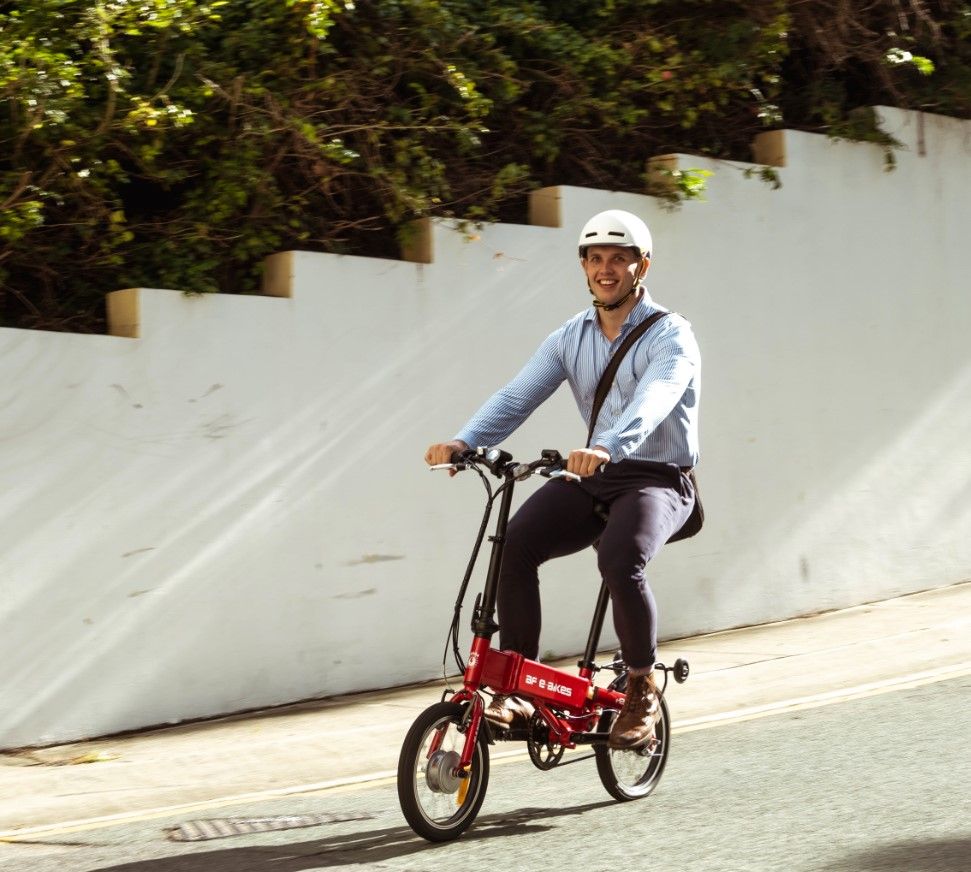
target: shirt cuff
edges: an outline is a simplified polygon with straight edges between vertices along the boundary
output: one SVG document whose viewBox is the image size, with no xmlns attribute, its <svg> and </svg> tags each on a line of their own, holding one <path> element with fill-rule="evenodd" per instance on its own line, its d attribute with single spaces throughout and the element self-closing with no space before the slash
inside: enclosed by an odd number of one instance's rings
<svg viewBox="0 0 971 872">
<path fill-rule="evenodd" d="M 468 445 L 471 448 L 484 447 L 477 443 L 474 438 L 476 434 L 468 430 L 463 430 L 453 437 L 453 441 L 461 441 Z"/>
<path fill-rule="evenodd" d="M 621 450 L 620 440 L 616 437 L 606 434 L 600 434 L 593 442 L 594 446 L 598 445 L 607 450 L 610 455 L 611 462 L 617 462 L 624 459 Z"/>
</svg>

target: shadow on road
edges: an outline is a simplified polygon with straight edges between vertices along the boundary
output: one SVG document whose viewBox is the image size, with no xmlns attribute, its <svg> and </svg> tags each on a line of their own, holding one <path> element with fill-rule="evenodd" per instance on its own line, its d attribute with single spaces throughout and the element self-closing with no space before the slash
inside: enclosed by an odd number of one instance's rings
<svg viewBox="0 0 971 872">
<path fill-rule="evenodd" d="M 417 836 L 407 827 L 402 826 L 360 832 L 294 844 L 238 847 L 103 866 L 89 872 L 271 872 L 300 872 L 304 870 L 348 866 L 363 866 L 418 853 L 448 850 L 449 844 L 432 844 Z M 523 808 L 507 814 L 483 815 L 458 841 L 465 843 L 503 836 L 546 832 L 553 827 L 544 822 L 554 818 L 580 814 L 616 804 L 613 799 L 566 808 Z M 439 869 L 443 857 L 430 855 L 427 869 Z"/>
<path fill-rule="evenodd" d="M 963 837 L 931 838 L 901 842 L 868 848 L 822 868 L 819 872 L 842 872 L 847 869 L 856 872 L 967 872 L 971 867 L 971 834 Z"/>
</svg>

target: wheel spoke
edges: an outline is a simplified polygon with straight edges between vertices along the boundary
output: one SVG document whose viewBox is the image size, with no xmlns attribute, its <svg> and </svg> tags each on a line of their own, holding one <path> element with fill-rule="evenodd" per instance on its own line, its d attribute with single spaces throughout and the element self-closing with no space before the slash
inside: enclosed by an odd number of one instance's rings
<svg viewBox="0 0 971 872">
<path fill-rule="evenodd" d="M 403 745 L 398 767 L 398 795 L 405 817 L 416 833 L 432 841 L 444 841 L 456 837 L 469 826 L 477 814 L 483 800 L 488 779 L 488 747 L 484 731 L 477 736 L 471 762 L 464 773 L 459 768 L 468 737 L 462 722 L 463 706 L 452 703 L 440 703 L 424 711 L 413 725 Z"/>
</svg>

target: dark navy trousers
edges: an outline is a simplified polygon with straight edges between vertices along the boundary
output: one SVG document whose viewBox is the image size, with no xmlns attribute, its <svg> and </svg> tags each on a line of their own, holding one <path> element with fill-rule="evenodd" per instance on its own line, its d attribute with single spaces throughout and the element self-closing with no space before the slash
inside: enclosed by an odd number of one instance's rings
<svg viewBox="0 0 971 872">
<path fill-rule="evenodd" d="M 579 482 L 552 480 L 531 495 L 510 520 L 503 554 L 498 595 L 500 648 L 517 651 L 530 659 L 538 658 L 541 618 L 538 569 L 545 561 L 577 552 L 597 542 L 598 567 L 610 590 L 614 626 L 625 662 L 631 668 L 647 668 L 655 663 L 657 631 L 656 603 L 644 573 L 647 564 L 667 540 L 685 523 L 694 504 L 694 491 L 690 480 L 677 465 L 628 460 L 608 464 L 598 473 Z M 607 508 L 608 516 L 605 522 L 597 504 Z"/>
</svg>

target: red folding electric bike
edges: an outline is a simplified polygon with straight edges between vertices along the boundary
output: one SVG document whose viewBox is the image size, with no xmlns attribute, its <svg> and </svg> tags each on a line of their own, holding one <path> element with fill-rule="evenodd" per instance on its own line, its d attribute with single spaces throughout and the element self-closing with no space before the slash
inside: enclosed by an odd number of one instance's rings
<svg viewBox="0 0 971 872">
<path fill-rule="evenodd" d="M 499 569 L 515 483 L 538 473 L 549 478 L 579 478 L 566 471 L 560 453 L 548 449 L 531 463 L 517 463 L 505 450 L 477 448 L 453 455 L 453 462 L 433 468 L 476 471 L 485 485 L 488 501 L 457 600 L 447 641 L 463 679 L 461 689 L 446 689 L 441 701 L 422 712 L 406 734 L 400 754 L 397 776 L 398 796 L 405 818 L 417 834 L 435 843 L 456 838 L 471 825 L 483 804 L 489 777 L 489 745 L 502 741 L 524 741 L 531 761 L 542 771 L 559 765 L 566 750 L 590 744 L 601 782 L 611 796 L 622 802 L 642 798 L 654 791 L 664 770 L 670 742 L 670 718 L 663 696 L 670 675 L 681 684 L 689 674 L 688 662 L 679 658 L 671 668 L 658 663 L 655 670 L 663 674 L 660 705 L 661 714 L 653 739 L 639 749 L 614 751 L 606 744 L 611 723 L 623 704 L 628 672 L 619 654 L 604 668 L 595 661 L 610 595 L 602 582 L 584 652 L 576 675 L 523 657 L 516 652 L 493 649 L 491 641 L 498 628 L 495 617 Z M 460 612 L 496 499 L 500 500 L 484 589 L 476 598 L 471 625 L 473 637 L 467 663 L 462 660 L 458 640 Z M 527 726 L 518 728 L 500 728 L 485 720 L 483 694 L 514 695 L 533 704 L 535 710 Z M 611 669 L 613 677 L 606 689 L 593 683 L 594 675 L 603 668 Z M 503 481 L 493 491 L 487 472 Z"/>
</svg>

